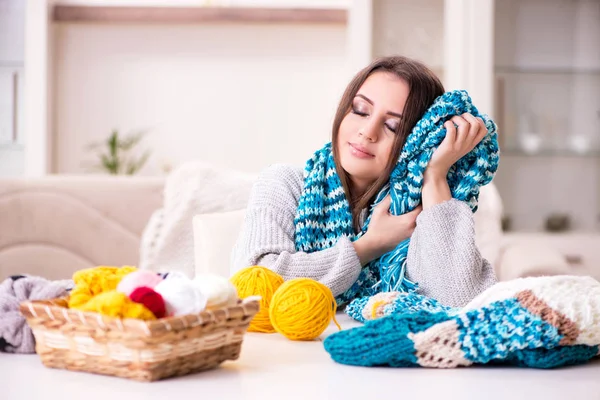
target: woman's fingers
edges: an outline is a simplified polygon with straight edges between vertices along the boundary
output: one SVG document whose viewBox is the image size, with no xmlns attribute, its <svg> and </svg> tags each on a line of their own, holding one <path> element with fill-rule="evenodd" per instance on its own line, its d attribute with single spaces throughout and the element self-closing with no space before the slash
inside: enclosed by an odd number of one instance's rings
<svg viewBox="0 0 600 400">
<path fill-rule="evenodd" d="M 461 116 L 470 124 L 467 141 L 471 148 L 478 144 L 479 140 L 478 140 L 481 130 L 481 126 L 478 120 L 474 116 L 469 113 L 466 113 Z"/>
<path fill-rule="evenodd" d="M 457 144 L 462 147 L 462 145 L 468 141 L 468 137 L 470 128 L 470 124 L 463 117 L 459 116 L 455 116 L 451 118 L 452 122 L 458 126 L 457 131 Z"/>
<path fill-rule="evenodd" d="M 487 135 L 488 131 L 487 127 L 483 119 L 479 117 L 476 118 L 479 123 L 481 127 L 480 133 L 479 133 L 478 137 L 479 141 L 483 140 L 483 138 Z"/>
<path fill-rule="evenodd" d="M 455 124 L 451 121 L 447 121 L 443 124 L 446 129 L 446 135 L 445 140 L 447 140 L 452 146 L 456 141 L 456 133 L 457 135 Z"/>
<path fill-rule="evenodd" d="M 409 212 L 409 214 L 412 214 L 415 219 L 417 215 L 421 213 L 422 209 L 422 204 L 419 204 L 415 209 Z"/>
<path fill-rule="evenodd" d="M 375 211 L 381 214 L 383 214 L 388 213 L 390 208 L 391 202 L 391 196 L 388 194 L 376 207 Z"/>
</svg>

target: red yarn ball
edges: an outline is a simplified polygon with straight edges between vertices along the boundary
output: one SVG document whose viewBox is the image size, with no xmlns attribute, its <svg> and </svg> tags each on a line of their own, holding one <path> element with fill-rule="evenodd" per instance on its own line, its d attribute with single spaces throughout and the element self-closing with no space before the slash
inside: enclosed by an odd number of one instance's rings
<svg viewBox="0 0 600 400">
<path fill-rule="evenodd" d="M 149 287 L 143 286 L 137 288 L 132 291 L 129 297 L 134 302 L 142 304 L 156 316 L 156 318 L 163 318 L 166 314 L 166 308 L 165 303 L 162 296 Z"/>
</svg>

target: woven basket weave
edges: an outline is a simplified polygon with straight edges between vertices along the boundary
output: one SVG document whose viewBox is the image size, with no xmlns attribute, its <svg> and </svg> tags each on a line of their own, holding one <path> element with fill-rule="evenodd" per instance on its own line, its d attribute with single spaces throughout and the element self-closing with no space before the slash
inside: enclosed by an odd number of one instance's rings
<svg viewBox="0 0 600 400">
<path fill-rule="evenodd" d="M 36 350 L 44 364 L 48 367 L 110 375 L 144 381 L 153 381 L 174 376 L 179 376 L 214 368 L 226 360 L 234 360 L 239 357 L 242 341 L 251 319 L 259 311 L 259 301 L 255 298 L 244 299 L 234 306 L 177 317 L 164 318 L 152 321 L 108 317 L 95 313 L 67 309 L 68 297 L 47 301 L 29 301 L 21 303 L 20 308 L 33 332 L 36 340 Z"/>
</svg>

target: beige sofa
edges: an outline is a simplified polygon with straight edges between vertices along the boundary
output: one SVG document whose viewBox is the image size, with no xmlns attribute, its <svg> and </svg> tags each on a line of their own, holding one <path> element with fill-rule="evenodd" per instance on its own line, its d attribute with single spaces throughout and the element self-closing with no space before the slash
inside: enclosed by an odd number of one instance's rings
<svg viewBox="0 0 600 400">
<path fill-rule="evenodd" d="M 162 206 L 164 178 L 93 176 L 49 176 L 36 179 L 0 179 L 0 280 L 13 274 L 27 273 L 54 279 L 69 278 L 75 270 L 100 265 L 139 265 L 140 240 L 151 215 Z M 532 248 L 512 242 L 506 246 L 500 228 L 502 204 L 494 185 L 483 187 L 480 198 L 480 210 L 475 214 L 477 242 L 484 256 L 494 264 L 499 278 L 503 280 L 532 275 L 568 273 L 568 266 L 562 256 L 550 247 L 539 246 Z M 243 217 L 243 211 L 231 213 L 231 209 L 220 210 L 215 208 L 218 201 L 212 200 L 209 214 L 196 218 L 193 230 L 191 220 L 189 235 L 196 230 L 195 257 L 195 271 L 227 274 L 229 270 L 229 255 Z M 211 198 L 215 185 L 201 194 Z M 176 175 L 178 179 L 192 179 L 189 173 Z M 228 185 L 235 185 L 235 179 L 230 179 Z M 228 191 L 222 183 L 219 191 Z"/>
<path fill-rule="evenodd" d="M 43 276 L 50 279 L 69 278 L 75 270 L 98 265 L 138 265 L 140 237 L 152 212 L 161 206 L 164 178 L 140 178 L 100 176 L 49 176 L 36 179 L 0 179 L 0 280 L 13 274 L 25 273 Z"/>
</svg>

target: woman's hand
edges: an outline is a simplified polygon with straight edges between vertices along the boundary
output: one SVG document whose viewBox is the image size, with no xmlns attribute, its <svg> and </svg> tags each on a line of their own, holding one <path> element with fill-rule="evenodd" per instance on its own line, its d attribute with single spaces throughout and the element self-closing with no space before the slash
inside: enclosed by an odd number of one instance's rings
<svg viewBox="0 0 600 400">
<path fill-rule="evenodd" d="M 423 209 L 427 210 L 431 207 L 449 200 L 452 198 L 450 189 L 447 181 L 447 177 L 450 167 L 473 149 L 484 138 L 487 133 L 487 129 L 484 122 L 481 118 L 475 118 L 470 113 L 466 113 L 461 116 L 455 116 L 444 124 L 446 128 L 447 132 L 446 136 L 434 153 L 424 173 L 422 191 L 422 201 Z"/>
<path fill-rule="evenodd" d="M 476 118 L 468 112 L 459 116 L 455 116 L 443 124 L 447 131 L 446 136 L 434 153 L 426 169 L 426 175 L 435 175 L 438 177 L 446 178 L 450 168 L 459 160 L 473 149 L 484 138 L 487 133 L 487 129 L 484 122 L 481 118 Z"/>
<path fill-rule="evenodd" d="M 354 242 L 354 246 L 362 265 L 368 264 L 367 263 L 394 249 L 398 244 L 411 236 L 416 226 L 416 219 L 422 209 L 421 206 L 412 211 L 399 216 L 393 215 L 389 213 L 391 198 L 388 194 L 374 209 L 367 232 L 360 238 Z"/>
</svg>

